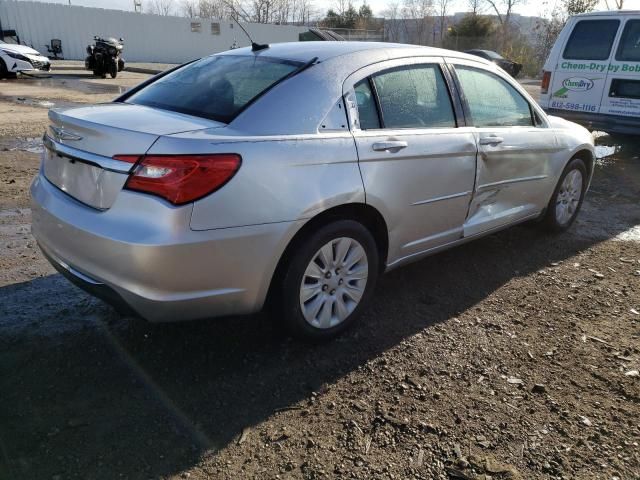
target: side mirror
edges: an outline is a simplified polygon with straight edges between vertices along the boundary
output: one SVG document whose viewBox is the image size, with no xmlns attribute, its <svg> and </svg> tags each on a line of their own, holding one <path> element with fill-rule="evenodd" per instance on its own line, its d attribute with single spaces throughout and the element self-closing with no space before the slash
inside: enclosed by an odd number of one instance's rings
<svg viewBox="0 0 640 480">
<path fill-rule="evenodd" d="M 124 38 L 120 37 L 119 40 L 120 42 L 124 42 Z"/>
</svg>

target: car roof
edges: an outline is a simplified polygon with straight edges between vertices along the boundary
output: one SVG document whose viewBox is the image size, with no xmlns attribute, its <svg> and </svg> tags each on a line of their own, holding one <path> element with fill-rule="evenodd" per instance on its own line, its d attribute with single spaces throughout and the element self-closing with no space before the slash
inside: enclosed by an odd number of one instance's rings
<svg viewBox="0 0 640 480">
<path fill-rule="evenodd" d="M 251 47 L 246 47 L 223 52 L 217 55 L 250 55 L 263 56 L 305 62 L 317 57 L 318 62 L 322 62 L 339 57 L 360 57 L 367 53 L 383 56 L 389 59 L 417 56 L 437 56 L 461 58 L 477 61 L 478 57 L 461 52 L 431 47 L 427 47 L 416 45 L 376 42 L 363 42 L 313 41 L 308 42 L 294 42 L 269 44 L 269 48 L 252 53 Z"/>
<path fill-rule="evenodd" d="M 600 16 L 604 16 L 625 15 L 640 15 L 640 10 L 612 10 L 610 11 L 605 11 L 589 12 L 573 15 L 577 17 Z"/>
</svg>

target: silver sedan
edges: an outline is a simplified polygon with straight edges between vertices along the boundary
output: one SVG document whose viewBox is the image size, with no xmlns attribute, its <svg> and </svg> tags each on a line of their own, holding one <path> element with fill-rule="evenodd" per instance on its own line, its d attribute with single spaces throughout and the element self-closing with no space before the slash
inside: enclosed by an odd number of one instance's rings
<svg viewBox="0 0 640 480">
<path fill-rule="evenodd" d="M 336 42 L 303 42 L 273 45 L 263 50 L 239 49 L 201 59 L 155 77 L 107 104 L 51 111 L 40 173 L 32 184 L 33 232 L 42 250 L 59 271 L 90 292 L 151 321 L 172 321 L 257 312 L 268 305 L 293 335 L 312 340 L 331 338 L 353 323 L 372 298 L 379 274 L 428 255 L 525 221 L 535 220 L 553 232 L 569 228 L 579 211 L 594 168 L 594 147 L 590 132 L 575 124 L 546 115 L 524 90 L 499 67 L 478 57 L 440 49 L 380 43 Z"/>
</svg>

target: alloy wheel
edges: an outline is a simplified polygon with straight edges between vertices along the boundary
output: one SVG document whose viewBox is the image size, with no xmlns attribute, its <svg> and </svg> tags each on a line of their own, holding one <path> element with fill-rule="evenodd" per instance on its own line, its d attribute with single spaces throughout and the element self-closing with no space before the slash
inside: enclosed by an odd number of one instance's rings
<svg viewBox="0 0 640 480">
<path fill-rule="evenodd" d="M 581 171 L 577 169 L 573 169 L 567 173 L 562 183 L 557 196 L 556 205 L 556 218 L 558 223 L 564 225 L 570 222 L 578 208 L 582 194 L 583 188 L 583 176 Z"/>
</svg>

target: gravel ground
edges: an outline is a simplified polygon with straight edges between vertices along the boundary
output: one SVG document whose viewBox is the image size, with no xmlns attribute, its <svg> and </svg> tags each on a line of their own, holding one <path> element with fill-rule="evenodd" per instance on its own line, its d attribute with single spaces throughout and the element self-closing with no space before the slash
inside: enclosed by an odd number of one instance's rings
<svg viewBox="0 0 640 480">
<path fill-rule="evenodd" d="M 591 191 L 576 224 L 566 234 L 549 236 L 530 226 L 516 227 L 397 270 L 381 278 L 374 303 L 356 328 L 332 343 L 312 347 L 282 338 L 266 316 L 158 325 L 116 315 L 110 308 L 67 283 L 42 258 L 29 231 L 28 186 L 38 167 L 38 139 L 46 124 L 47 101 L 61 105 L 104 101 L 144 77 L 126 72 L 114 82 L 65 74 L 41 81 L 0 82 L 0 458 L 0 479 L 297 478 L 492 479 L 640 479 L 640 214 L 640 162 L 637 143 L 598 137 L 600 156 Z"/>
</svg>

